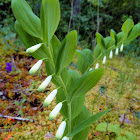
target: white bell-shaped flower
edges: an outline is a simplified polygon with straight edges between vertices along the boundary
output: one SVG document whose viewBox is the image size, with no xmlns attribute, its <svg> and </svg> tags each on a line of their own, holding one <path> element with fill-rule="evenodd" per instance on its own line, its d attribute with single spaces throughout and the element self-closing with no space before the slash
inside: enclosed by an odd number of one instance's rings
<svg viewBox="0 0 140 140">
<path fill-rule="evenodd" d="M 57 89 L 54 90 L 48 95 L 43 104 L 44 108 L 45 107 L 49 106 L 52 101 L 56 95 L 57 93 Z"/>
<path fill-rule="evenodd" d="M 97 63 L 95 67 L 95 69 L 98 69 L 99 67 L 99 63 Z"/>
<path fill-rule="evenodd" d="M 38 88 L 39 93 L 40 92 L 44 91 L 46 87 L 47 87 L 50 82 L 52 78 L 52 75 L 51 75 L 47 77 Z"/>
<path fill-rule="evenodd" d="M 62 102 L 60 102 L 60 104 L 59 102 L 51 112 L 49 116 L 49 120 L 52 120 L 50 121 L 54 120 L 60 111 L 62 107 Z"/>
<path fill-rule="evenodd" d="M 106 56 L 104 56 L 102 63 L 103 64 L 105 64 L 106 60 Z"/>
<path fill-rule="evenodd" d="M 111 49 L 109 57 L 111 60 L 113 57 L 113 51 Z"/>
<path fill-rule="evenodd" d="M 40 60 L 34 65 L 33 66 L 29 71 L 29 74 L 32 75 L 36 73 L 40 67 L 43 61 L 41 60 Z"/>
<path fill-rule="evenodd" d="M 122 44 L 120 48 L 120 52 L 124 51 L 123 50 L 124 45 Z"/>
<path fill-rule="evenodd" d="M 116 48 L 115 55 L 118 55 L 119 52 L 119 48 Z"/>
<path fill-rule="evenodd" d="M 63 140 L 69 140 L 69 137 L 64 136 L 62 139 Z"/>
<path fill-rule="evenodd" d="M 55 138 L 57 139 L 61 139 L 64 133 L 66 126 L 66 122 L 64 120 L 60 125 L 56 133 Z M 63 139 L 66 140 L 68 139 Z"/>
<path fill-rule="evenodd" d="M 40 43 L 31 47 L 26 50 L 26 53 L 32 53 L 39 49 L 42 45 L 44 43 Z"/>
</svg>

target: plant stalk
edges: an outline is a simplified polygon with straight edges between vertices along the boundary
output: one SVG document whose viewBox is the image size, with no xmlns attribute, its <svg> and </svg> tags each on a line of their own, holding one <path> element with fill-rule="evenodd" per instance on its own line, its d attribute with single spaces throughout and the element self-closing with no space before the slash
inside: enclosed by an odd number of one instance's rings
<svg viewBox="0 0 140 140">
<path fill-rule="evenodd" d="M 68 119 L 69 117 L 68 124 L 68 132 L 70 135 L 71 131 L 71 102 L 69 102 L 68 105 Z M 69 139 L 72 140 L 72 138 Z"/>
</svg>

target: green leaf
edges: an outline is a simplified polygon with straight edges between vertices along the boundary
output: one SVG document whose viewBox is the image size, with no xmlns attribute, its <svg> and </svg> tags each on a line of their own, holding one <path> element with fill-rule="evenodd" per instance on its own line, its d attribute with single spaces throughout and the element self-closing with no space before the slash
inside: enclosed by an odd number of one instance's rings
<svg viewBox="0 0 140 140">
<path fill-rule="evenodd" d="M 124 136 L 121 136 L 121 135 L 117 137 L 117 140 L 126 140 L 128 139 Z"/>
<path fill-rule="evenodd" d="M 71 89 L 75 81 L 76 81 L 76 79 L 80 78 L 80 76 L 79 73 L 77 73 L 76 71 L 73 70 L 68 70 L 68 77 L 65 77 L 65 80 L 64 80 L 64 76 L 63 76 L 63 80 L 66 81 L 67 80 L 67 84 L 66 84 L 67 91 L 68 93 L 71 91 Z M 65 83 L 66 83 L 66 82 Z"/>
<path fill-rule="evenodd" d="M 93 54 L 94 52 L 94 59 L 97 59 L 100 55 L 102 52 L 100 47 L 101 46 L 97 44 L 95 48 Z"/>
<path fill-rule="evenodd" d="M 119 32 L 117 35 L 118 43 L 122 42 L 121 43 L 121 45 L 124 38 L 124 33 L 123 32 Z"/>
<path fill-rule="evenodd" d="M 105 49 L 105 46 L 103 36 L 99 33 L 98 32 L 96 33 L 97 45 L 98 43 L 104 53 Z"/>
<path fill-rule="evenodd" d="M 123 42 L 124 45 L 128 45 L 129 43 L 135 39 L 140 36 L 140 23 L 139 23 L 135 25 L 132 29 L 130 33 L 128 38 Z"/>
<path fill-rule="evenodd" d="M 96 128 L 97 131 L 102 131 L 106 132 L 106 130 L 108 130 L 112 132 L 114 132 L 118 137 L 121 133 L 121 128 L 119 126 L 111 124 L 103 123 L 102 123 L 98 124 L 98 126 Z"/>
<path fill-rule="evenodd" d="M 42 30 L 44 41 L 48 44 L 46 45 L 50 45 L 50 42 L 56 30 L 59 23 L 60 17 L 60 8 L 59 1 L 57 0 L 42 0 L 41 11 L 41 16 L 40 14 L 41 20 Z"/>
<path fill-rule="evenodd" d="M 18 106 L 21 104 L 17 101 L 13 102 Z"/>
<path fill-rule="evenodd" d="M 115 45 L 117 45 L 117 41 L 118 43 L 116 32 L 112 29 L 111 28 L 110 34 L 111 38 L 115 41 Z"/>
<path fill-rule="evenodd" d="M 74 119 L 81 111 L 84 105 L 85 97 L 86 96 L 81 96 L 76 98 L 75 97 L 72 101 L 71 106 L 72 113 L 71 118 Z"/>
<path fill-rule="evenodd" d="M 77 125 L 82 121 L 85 119 L 89 118 L 90 117 L 90 113 L 86 107 L 84 106 L 82 110 L 78 116 L 72 121 L 72 130 L 74 130 Z M 88 127 L 84 129 L 75 135 L 73 136 L 72 140 L 86 140 L 87 137 L 89 132 L 89 127 Z"/>
<path fill-rule="evenodd" d="M 12 9 L 15 17 L 18 21 L 22 27 L 26 32 L 32 36 L 40 38 L 41 36 L 41 24 L 40 20 L 32 11 L 30 7 L 25 0 L 12 0 Z"/>
<path fill-rule="evenodd" d="M 98 113 L 84 120 L 75 127 L 75 128 L 68 136 L 72 137 L 73 136 L 78 133 L 84 129 L 88 127 L 93 123 L 96 121 L 109 111 L 111 110 L 109 108 L 109 110 Z"/>
<path fill-rule="evenodd" d="M 22 117 L 24 115 L 22 109 L 20 109 L 19 112 L 19 113 Z"/>
<path fill-rule="evenodd" d="M 56 58 L 58 50 L 59 50 L 59 45 L 60 47 L 61 43 L 58 38 L 54 35 L 51 40 L 51 43 L 53 51 L 54 58 L 54 62 L 56 62 Z"/>
<path fill-rule="evenodd" d="M 76 80 L 72 88 L 71 89 L 70 94 L 71 98 L 72 96 L 76 96 L 76 97 L 85 95 L 88 91 L 96 85 L 102 76 L 103 75 L 103 71 L 105 70 L 101 69 L 95 69 L 97 70 L 93 70 L 88 72 L 83 75 L 78 79 Z"/>
<path fill-rule="evenodd" d="M 126 131 L 125 134 L 128 140 L 137 140 L 137 138 L 133 133 L 129 132 Z"/>
<path fill-rule="evenodd" d="M 77 65 L 78 69 L 82 74 L 85 73 L 86 70 L 90 67 L 91 67 L 91 66 L 93 62 L 93 56 L 92 51 L 88 49 L 85 49 L 81 51 L 79 50 L 76 51 L 79 55 L 77 59 Z"/>
<path fill-rule="evenodd" d="M 133 20 L 131 19 L 127 19 L 122 26 L 122 28 L 121 28 L 123 32 L 124 32 L 127 37 L 128 35 L 130 30 L 133 28 L 134 24 Z"/>
<path fill-rule="evenodd" d="M 21 39 L 24 44 L 26 48 L 28 48 L 39 43 L 41 43 L 41 40 L 38 38 L 36 38 L 30 35 L 24 30 L 23 29 L 17 20 L 15 23 L 15 29 Z M 38 49 L 38 50 L 31 54 L 34 58 L 39 59 L 47 58 L 47 56 L 44 52 L 42 48 L 43 46 L 42 47 Z"/>
<path fill-rule="evenodd" d="M 104 38 L 105 48 L 107 52 L 107 49 L 110 49 L 108 48 L 114 45 L 115 47 L 115 43 L 113 39 L 109 36 L 109 37 Z M 105 51 L 105 53 L 106 53 L 106 52 Z"/>
<path fill-rule="evenodd" d="M 57 54 L 57 58 L 56 65 L 55 64 L 56 68 L 56 73 L 61 72 L 62 69 L 70 64 L 74 56 L 76 50 L 77 44 L 77 33 L 74 29 L 74 31 L 71 31 L 65 38 L 62 42 L 60 48 L 59 46 L 59 50 Z"/>
<path fill-rule="evenodd" d="M 27 99 L 23 99 L 21 103 L 22 106 Z"/>
</svg>

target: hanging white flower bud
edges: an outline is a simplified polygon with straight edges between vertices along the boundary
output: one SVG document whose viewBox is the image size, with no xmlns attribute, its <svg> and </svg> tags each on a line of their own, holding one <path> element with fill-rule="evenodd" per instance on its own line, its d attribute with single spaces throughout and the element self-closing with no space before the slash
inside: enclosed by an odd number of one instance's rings
<svg viewBox="0 0 140 140">
<path fill-rule="evenodd" d="M 40 60 L 34 65 L 33 66 L 29 71 L 29 74 L 32 75 L 36 73 L 40 67 L 43 61 L 41 60 Z"/>
<path fill-rule="evenodd" d="M 26 50 L 26 53 L 33 53 L 34 52 L 41 47 L 43 43 L 40 43 L 31 47 Z"/>
<path fill-rule="evenodd" d="M 120 48 L 116 48 L 115 55 L 118 55 L 119 49 Z"/>
<path fill-rule="evenodd" d="M 109 57 L 111 60 L 113 56 L 113 51 L 111 49 Z"/>
<path fill-rule="evenodd" d="M 40 92 L 44 91 L 46 87 L 47 87 L 50 82 L 52 78 L 52 75 L 51 75 L 47 77 L 38 88 L 39 93 Z"/>
<path fill-rule="evenodd" d="M 49 116 L 49 120 L 54 120 L 60 111 L 62 107 L 62 102 L 60 102 L 60 104 L 59 102 L 51 112 Z"/>
<path fill-rule="evenodd" d="M 65 136 L 64 136 L 62 140 L 69 140 L 69 138 Z"/>
<path fill-rule="evenodd" d="M 54 90 L 48 95 L 43 104 L 44 107 L 47 107 L 49 104 L 50 106 L 50 104 L 56 95 L 57 93 L 57 89 Z"/>
<path fill-rule="evenodd" d="M 99 63 L 97 63 L 95 67 L 95 69 L 98 69 L 99 67 Z"/>
<path fill-rule="evenodd" d="M 103 64 L 105 64 L 106 60 L 106 56 L 104 56 L 102 63 Z"/>
<path fill-rule="evenodd" d="M 55 138 L 57 139 L 61 139 L 64 133 L 66 126 L 66 122 L 64 120 L 60 125 L 56 133 Z M 66 139 L 65 138 L 65 140 L 66 140 Z"/>
<path fill-rule="evenodd" d="M 123 43 L 120 48 L 120 52 L 124 51 L 123 50 L 123 46 L 124 48 Z"/>
<path fill-rule="evenodd" d="M 88 70 L 91 71 L 93 69 L 91 68 Z"/>
</svg>

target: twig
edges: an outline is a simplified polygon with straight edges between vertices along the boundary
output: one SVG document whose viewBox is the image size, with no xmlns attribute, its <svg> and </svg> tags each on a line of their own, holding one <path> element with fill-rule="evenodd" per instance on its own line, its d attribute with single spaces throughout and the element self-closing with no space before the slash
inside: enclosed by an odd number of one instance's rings
<svg viewBox="0 0 140 140">
<path fill-rule="evenodd" d="M 4 115 L 0 114 L 0 117 L 7 118 L 15 119 L 15 120 L 28 121 L 34 122 L 34 120 L 33 119 L 23 118 L 19 117 L 15 117 Z"/>
<path fill-rule="evenodd" d="M 99 32 L 100 28 L 99 30 L 100 26 L 100 14 L 99 16 L 100 12 L 100 4 L 99 6 L 100 0 L 98 0 L 97 13 L 97 25 L 96 32 Z M 96 37 L 92 47 L 92 51 L 93 51 L 95 47 L 97 42 Z"/>
<path fill-rule="evenodd" d="M 0 129 L 1 132 L 8 132 L 12 130 L 14 128 L 9 128 L 11 129 Z"/>
<path fill-rule="evenodd" d="M 71 26 L 71 24 L 73 16 L 73 11 L 74 1 L 72 0 L 71 3 L 71 9 L 72 7 L 71 12 L 69 24 L 68 33 L 69 33 Z"/>
</svg>

